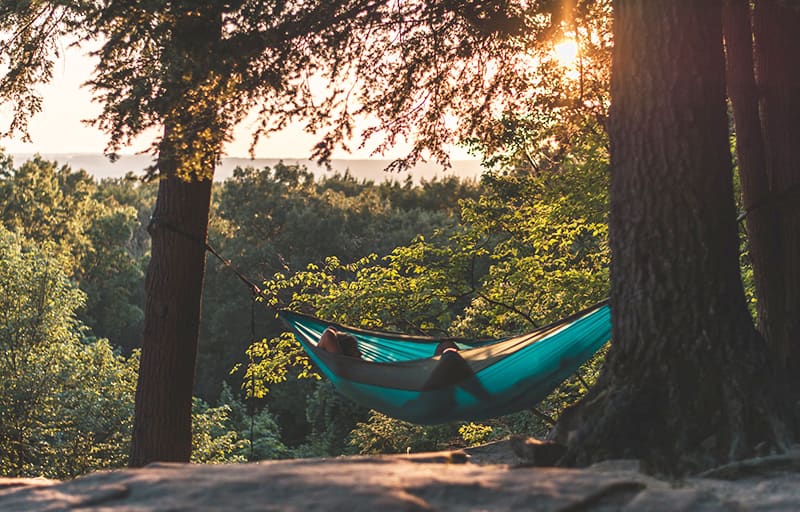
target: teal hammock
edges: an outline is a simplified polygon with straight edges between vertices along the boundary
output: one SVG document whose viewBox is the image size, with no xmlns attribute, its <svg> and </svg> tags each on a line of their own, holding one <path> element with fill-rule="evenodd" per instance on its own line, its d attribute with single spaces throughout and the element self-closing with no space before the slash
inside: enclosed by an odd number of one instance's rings
<svg viewBox="0 0 800 512">
<path fill-rule="evenodd" d="M 434 389 L 426 389 L 424 384 L 442 356 L 434 356 L 435 347 L 443 338 L 404 335 L 358 329 L 329 322 L 287 310 L 278 311 L 278 315 L 293 332 L 312 360 L 341 394 L 360 404 L 395 418 L 419 424 L 436 424 L 460 420 L 473 421 L 497 417 L 533 407 L 590 358 L 610 339 L 611 326 L 609 305 L 603 302 L 557 322 L 522 335 L 493 340 L 452 339 L 460 348 L 460 354 L 471 370 L 470 374 L 456 382 Z M 335 354 L 317 348 L 317 342 L 328 325 L 355 337 L 363 358 L 359 359 Z"/>
</svg>

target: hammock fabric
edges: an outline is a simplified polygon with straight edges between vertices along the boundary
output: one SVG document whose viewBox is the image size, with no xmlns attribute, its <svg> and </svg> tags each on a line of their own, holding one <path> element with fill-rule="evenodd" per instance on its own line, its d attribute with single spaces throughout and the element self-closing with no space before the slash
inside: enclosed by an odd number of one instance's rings
<svg viewBox="0 0 800 512">
<path fill-rule="evenodd" d="M 424 384 L 439 363 L 441 356 L 434 356 L 435 347 L 443 338 L 412 336 L 364 330 L 328 322 L 309 316 L 286 310 L 279 311 L 278 316 L 294 333 L 310 357 L 340 393 L 358 403 L 398 419 L 420 424 L 434 424 L 462 420 L 472 421 L 496 417 L 533 407 L 590 358 L 610 339 L 610 307 L 603 302 L 555 323 L 522 335 L 494 340 L 468 340 L 451 338 L 460 348 L 460 354 L 471 370 L 472 374 L 436 389 L 425 388 Z M 363 358 L 359 359 L 331 353 L 317 347 L 317 341 L 328 326 L 355 337 Z"/>
</svg>

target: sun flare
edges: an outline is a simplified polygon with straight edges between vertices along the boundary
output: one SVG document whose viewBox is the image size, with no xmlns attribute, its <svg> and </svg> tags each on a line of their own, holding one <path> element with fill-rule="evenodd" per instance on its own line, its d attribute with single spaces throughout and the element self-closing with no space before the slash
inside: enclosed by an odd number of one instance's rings
<svg viewBox="0 0 800 512">
<path fill-rule="evenodd" d="M 579 54 L 579 47 L 577 41 L 572 38 L 565 38 L 554 45 L 554 53 L 557 60 L 562 67 L 571 68 L 575 66 L 577 62 Z"/>
</svg>

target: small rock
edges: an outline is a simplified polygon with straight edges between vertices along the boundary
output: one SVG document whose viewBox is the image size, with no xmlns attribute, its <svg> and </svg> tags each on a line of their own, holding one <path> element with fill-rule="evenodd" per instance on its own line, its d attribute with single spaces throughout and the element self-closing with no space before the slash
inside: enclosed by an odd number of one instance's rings
<svg viewBox="0 0 800 512">
<path fill-rule="evenodd" d="M 533 466 L 554 466 L 561 457 L 563 457 L 567 450 L 566 446 L 560 444 L 552 441 L 544 441 L 529 437 L 520 437 L 511 438 L 511 446 L 515 454 L 522 460 L 524 465 Z"/>
</svg>

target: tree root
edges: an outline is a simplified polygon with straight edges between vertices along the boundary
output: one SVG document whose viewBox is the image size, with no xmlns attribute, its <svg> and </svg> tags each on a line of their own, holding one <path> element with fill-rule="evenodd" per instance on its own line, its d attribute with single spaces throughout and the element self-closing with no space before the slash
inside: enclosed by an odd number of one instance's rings
<svg viewBox="0 0 800 512">
<path fill-rule="evenodd" d="M 695 476 L 702 478 L 710 478 L 730 480 L 735 480 L 748 477 L 757 474 L 774 471 L 791 471 L 800 472 L 800 445 L 795 445 L 789 452 L 785 453 L 760 457 L 737 461 L 719 466 L 702 472 Z"/>
</svg>

